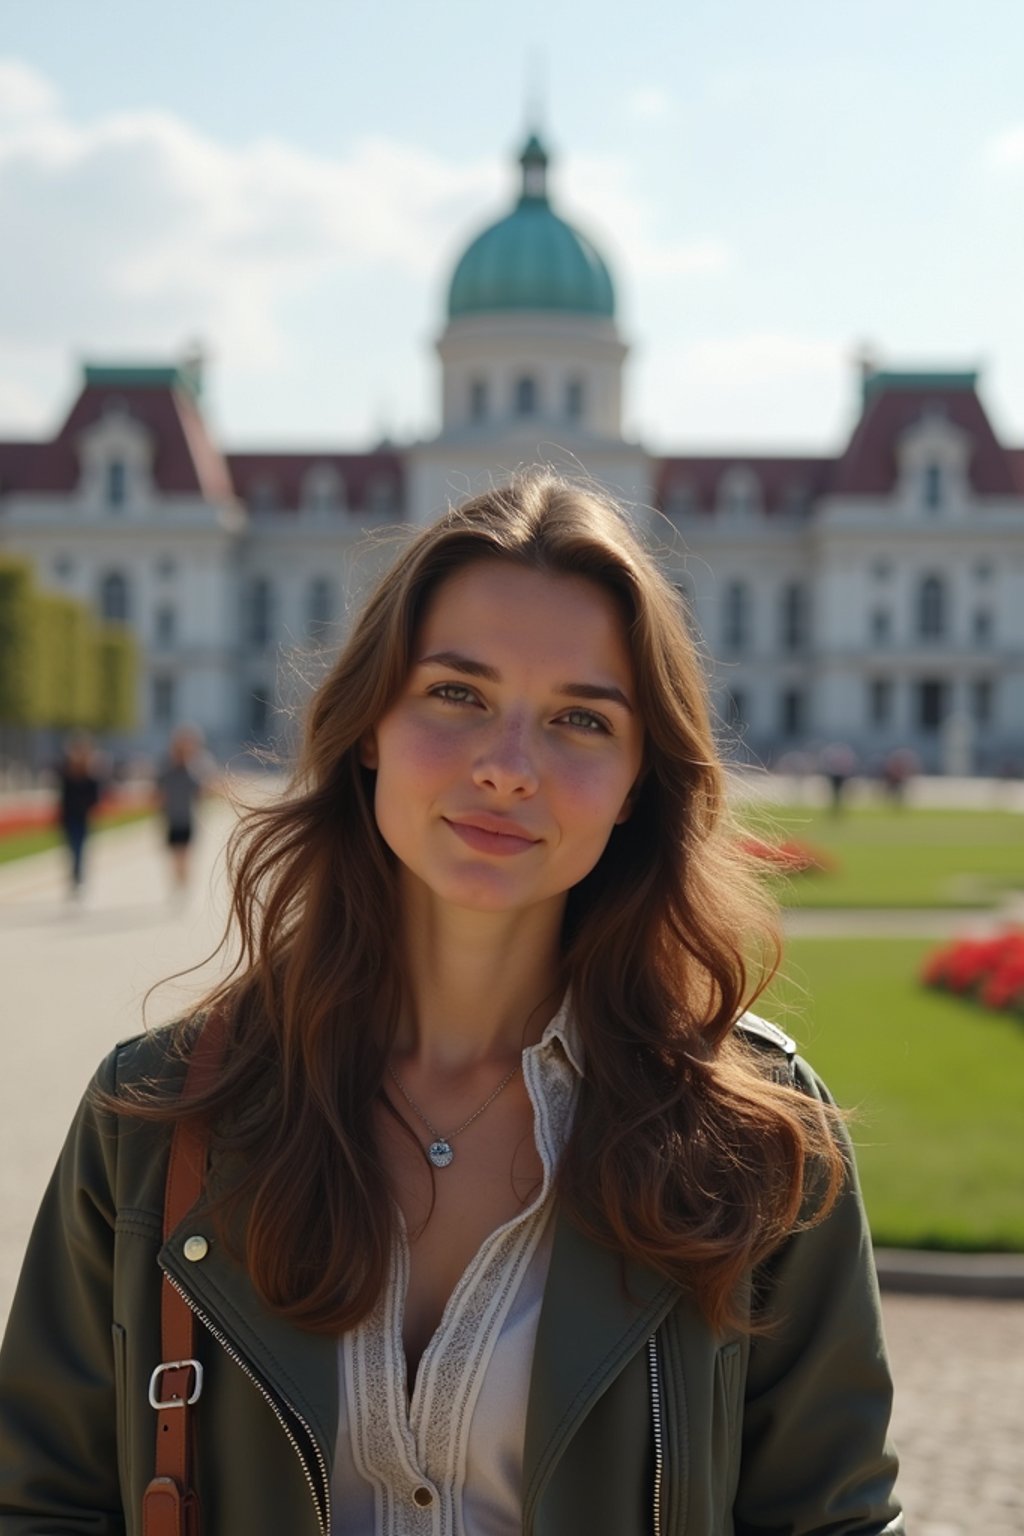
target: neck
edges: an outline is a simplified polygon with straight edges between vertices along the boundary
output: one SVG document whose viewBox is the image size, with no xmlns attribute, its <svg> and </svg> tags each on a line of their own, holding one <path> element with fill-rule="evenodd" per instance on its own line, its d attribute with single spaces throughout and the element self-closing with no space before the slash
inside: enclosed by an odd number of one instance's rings
<svg viewBox="0 0 1024 1536">
<path fill-rule="evenodd" d="M 561 903 L 512 914 L 480 912 L 441 906 L 424 887 L 409 882 L 403 895 L 404 947 L 410 998 L 397 1039 L 398 1052 L 426 1068 L 454 1072 L 485 1062 L 511 1062 L 525 1047 L 539 1039 L 559 1003 L 559 937 L 562 913 Z"/>
</svg>

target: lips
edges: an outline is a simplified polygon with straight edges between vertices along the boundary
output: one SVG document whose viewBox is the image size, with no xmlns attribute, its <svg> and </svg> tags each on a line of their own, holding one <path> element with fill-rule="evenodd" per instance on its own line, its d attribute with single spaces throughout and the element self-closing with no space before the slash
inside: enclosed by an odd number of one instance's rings
<svg viewBox="0 0 1024 1536">
<path fill-rule="evenodd" d="M 443 818 L 454 834 L 470 847 L 477 851 L 499 856 L 510 856 L 529 851 L 541 841 L 519 824 L 507 819 L 483 813 L 474 813 L 471 817 Z"/>
</svg>

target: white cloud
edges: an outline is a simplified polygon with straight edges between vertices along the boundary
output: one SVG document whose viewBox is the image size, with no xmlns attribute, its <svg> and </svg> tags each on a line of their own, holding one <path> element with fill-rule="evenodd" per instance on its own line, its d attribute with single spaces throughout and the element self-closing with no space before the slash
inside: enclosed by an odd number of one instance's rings
<svg viewBox="0 0 1024 1536">
<path fill-rule="evenodd" d="M 265 432 L 265 416 L 253 417 L 253 397 L 289 431 L 364 418 L 368 391 L 386 393 L 401 416 L 423 418 L 424 332 L 436 324 L 440 289 L 463 239 L 512 206 L 514 169 L 493 158 L 451 161 L 417 144 L 369 132 L 335 156 L 312 153 L 276 137 L 223 142 L 167 111 L 105 112 L 83 119 L 70 112 L 46 77 L 15 59 L 0 60 L 0 227 L 4 232 L 0 294 L 0 349 L 17 382 L 6 384 L 0 412 L 2 429 L 47 428 L 75 357 L 172 357 L 197 336 L 217 358 L 216 386 L 246 404 L 243 417 Z M 728 246 L 703 229 L 683 240 L 666 234 L 662 210 L 637 196 L 625 156 L 583 157 L 555 164 L 555 205 L 593 235 L 630 286 L 655 278 L 702 278 L 726 269 L 734 259 Z M 48 397 L 31 423 L 29 400 Z M 559 193 L 571 186 L 573 207 Z"/>
<path fill-rule="evenodd" d="M 477 208 L 492 206 L 501 187 L 497 168 L 482 160 L 455 166 L 421 148 L 367 135 L 334 160 L 267 139 L 230 147 L 205 136 L 169 113 L 151 112 L 105 114 L 89 122 L 73 121 L 43 78 L 16 61 L 0 62 L 0 94 L 7 106 L 0 120 L 0 227 L 5 231 L 0 296 L 0 338 L 9 356 L 13 347 L 83 346 L 107 351 L 179 347 L 183 336 L 205 334 L 234 365 L 271 366 L 287 346 L 285 310 L 319 281 L 428 282 L 452 237 Z"/>
<path fill-rule="evenodd" d="M 739 378 L 755 381 L 789 380 L 817 374 L 830 369 L 847 356 L 848 348 L 836 341 L 787 333 L 765 331 L 730 337 L 708 339 L 694 345 L 689 351 L 689 365 L 704 379 L 717 381 Z"/>
<path fill-rule="evenodd" d="M 614 266 L 628 273 L 630 281 L 662 277 L 688 277 L 719 273 L 734 266 L 737 258 L 733 249 L 719 237 L 696 231 L 691 238 L 666 237 L 658 227 L 658 210 L 638 197 L 634 191 L 635 169 L 623 155 L 571 157 L 564 183 L 572 188 L 572 217 L 587 234 L 592 231 L 603 252 L 607 243 Z M 587 210 L 599 210 L 603 235 L 598 232 Z"/>
<path fill-rule="evenodd" d="M 626 112 L 632 117 L 648 121 L 662 121 L 672 116 L 674 111 L 674 104 L 669 94 L 662 88 L 655 85 L 640 86 L 628 93 L 625 99 Z"/>
<path fill-rule="evenodd" d="M 20 60 L 0 57 L 0 121 L 7 119 L 17 121 L 44 115 L 55 110 L 58 100 L 57 92 L 49 81 L 37 71 Z"/>
<path fill-rule="evenodd" d="M 686 346 L 660 349 L 647 358 L 636 405 L 651 441 L 676 447 L 755 451 L 780 442 L 801 449 L 833 451 L 844 433 L 851 389 L 850 349 L 846 341 L 765 330 L 737 336 L 709 337 Z"/>
<path fill-rule="evenodd" d="M 989 139 L 984 148 L 984 158 L 987 164 L 997 170 L 1015 170 L 1024 168 L 1024 125 L 1016 125 L 1003 131 Z"/>
</svg>

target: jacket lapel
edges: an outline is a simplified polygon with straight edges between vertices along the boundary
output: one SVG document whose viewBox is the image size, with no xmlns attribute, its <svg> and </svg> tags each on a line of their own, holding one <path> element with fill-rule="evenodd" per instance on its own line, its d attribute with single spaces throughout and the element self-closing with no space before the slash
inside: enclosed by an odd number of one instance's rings
<svg viewBox="0 0 1024 1536">
<path fill-rule="evenodd" d="M 192 1213 L 177 1227 L 159 1253 L 159 1263 L 184 1291 L 217 1334 L 223 1335 L 220 1343 L 243 1360 L 279 1405 L 302 1419 L 317 1441 L 327 1467 L 333 1464 L 338 1421 L 338 1363 L 336 1338 L 299 1329 L 263 1306 L 244 1267 L 231 1258 L 217 1238 L 206 1213 Z M 207 1248 L 198 1262 L 185 1258 L 185 1242 L 195 1234 L 207 1239 Z"/>
<path fill-rule="evenodd" d="M 530 1530 L 535 1506 L 563 1451 L 593 1403 L 657 1327 L 681 1293 L 677 1284 L 596 1244 L 577 1232 L 559 1211 L 536 1341 L 526 1425 L 523 1483 L 523 1530 Z"/>
</svg>

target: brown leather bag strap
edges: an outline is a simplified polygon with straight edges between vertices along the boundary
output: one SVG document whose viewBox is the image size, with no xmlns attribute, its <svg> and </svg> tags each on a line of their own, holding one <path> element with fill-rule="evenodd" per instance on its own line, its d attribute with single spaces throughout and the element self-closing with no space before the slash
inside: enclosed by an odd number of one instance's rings
<svg viewBox="0 0 1024 1536">
<path fill-rule="evenodd" d="M 192 1483 L 193 1407 L 203 1388 L 201 1366 L 194 1356 L 195 1324 L 194 1313 L 164 1274 L 161 1287 L 161 1364 L 154 1370 L 150 1383 L 150 1401 L 157 1410 L 155 1472 L 145 1491 L 143 1503 L 143 1536 L 199 1536 L 199 1505 Z M 165 1189 L 163 1237 L 165 1241 L 198 1201 L 203 1191 L 209 1134 L 204 1124 L 191 1119 L 174 1125 Z M 204 1093 L 216 1083 L 227 1038 L 227 1021 L 222 1011 L 207 1016 L 193 1044 L 183 1090 L 188 1096 Z"/>
</svg>

